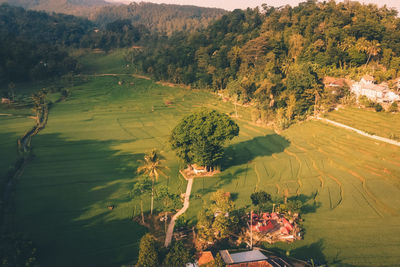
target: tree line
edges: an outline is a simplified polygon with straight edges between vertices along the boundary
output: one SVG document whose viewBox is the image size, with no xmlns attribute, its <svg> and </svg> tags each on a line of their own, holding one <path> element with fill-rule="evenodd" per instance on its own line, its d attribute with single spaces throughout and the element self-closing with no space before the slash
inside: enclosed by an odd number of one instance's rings
<svg viewBox="0 0 400 267">
<path fill-rule="evenodd" d="M 398 76 L 400 69 L 400 49 L 398 45 L 400 38 L 400 21 L 395 10 L 385 7 L 379 8 L 375 5 L 365 5 L 351 1 L 340 3 L 333 1 L 319 2 L 310 0 L 295 7 L 285 6 L 278 8 L 265 5 L 260 9 L 235 10 L 225 15 L 204 29 L 193 32 L 177 32 L 168 38 L 156 43 L 139 53 L 132 51 L 133 61 L 140 72 L 147 74 L 158 80 L 163 80 L 190 85 L 196 88 L 208 88 L 214 91 L 221 91 L 235 102 L 253 104 L 256 108 L 255 120 L 267 121 L 272 118 L 283 128 L 296 119 L 302 119 L 318 110 L 321 104 L 335 102 L 348 94 L 348 89 L 333 93 L 323 88 L 322 81 L 325 76 L 334 76 L 358 78 L 367 73 L 373 74 L 378 82 L 389 80 Z"/>
</svg>

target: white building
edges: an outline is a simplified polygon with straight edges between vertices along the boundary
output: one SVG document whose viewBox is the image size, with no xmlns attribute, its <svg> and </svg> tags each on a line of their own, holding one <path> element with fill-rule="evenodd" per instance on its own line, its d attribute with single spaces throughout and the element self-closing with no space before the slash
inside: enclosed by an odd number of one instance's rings
<svg viewBox="0 0 400 267">
<path fill-rule="evenodd" d="M 386 83 L 382 83 L 378 85 L 374 83 L 374 79 L 371 75 L 366 75 L 358 82 L 353 83 L 351 90 L 357 97 L 361 96 L 365 96 L 372 101 L 377 102 L 385 102 L 389 103 L 397 101 L 400 101 L 400 96 L 398 93 L 391 91 Z"/>
</svg>

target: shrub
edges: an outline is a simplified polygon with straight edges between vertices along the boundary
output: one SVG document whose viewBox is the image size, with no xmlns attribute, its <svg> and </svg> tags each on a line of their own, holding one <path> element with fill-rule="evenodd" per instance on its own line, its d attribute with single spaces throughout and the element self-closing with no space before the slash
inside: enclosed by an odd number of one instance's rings
<svg viewBox="0 0 400 267">
<path fill-rule="evenodd" d="M 389 110 L 389 112 L 398 112 L 398 104 L 395 102 L 393 102 L 390 107 Z"/>
<path fill-rule="evenodd" d="M 379 104 L 378 103 L 375 107 L 375 111 L 377 112 L 381 112 L 383 109 L 383 107 Z"/>
<path fill-rule="evenodd" d="M 375 106 L 374 102 L 373 102 L 367 98 L 367 97 L 363 95 L 364 96 L 360 96 L 359 99 L 358 98 L 360 104 L 366 107 L 373 107 Z"/>
</svg>

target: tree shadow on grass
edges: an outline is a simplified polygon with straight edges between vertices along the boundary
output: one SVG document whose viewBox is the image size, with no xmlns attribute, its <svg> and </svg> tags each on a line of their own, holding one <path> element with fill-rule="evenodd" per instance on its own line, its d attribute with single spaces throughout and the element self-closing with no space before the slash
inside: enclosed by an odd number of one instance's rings
<svg viewBox="0 0 400 267">
<path fill-rule="evenodd" d="M 317 241 L 308 245 L 303 246 L 295 249 L 290 252 L 291 255 L 296 258 L 302 259 L 308 261 L 313 261 L 315 266 L 319 266 L 326 263 L 326 259 L 324 254 L 323 253 L 324 247 L 324 243 L 323 239 L 321 239 Z"/>
<path fill-rule="evenodd" d="M 129 192 L 137 179 L 136 170 L 139 164 L 138 160 L 144 158 L 142 153 L 127 153 L 118 149 L 126 141 L 106 140 L 108 141 L 90 140 L 69 141 L 58 134 L 38 134 L 33 140 L 35 156 L 18 182 L 16 193 L 16 223 L 19 229 L 23 229 L 32 239 L 40 252 L 40 258 L 41 266 L 120 266 L 121 264 L 134 262 L 137 256 L 140 237 L 145 233 L 146 229 L 131 220 L 134 206 Z M 148 197 L 146 197 L 146 208 L 148 208 Z M 114 205 L 114 209 L 109 209 L 110 204 Z"/>
<path fill-rule="evenodd" d="M 322 265 L 326 263 L 326 259 L 323 253 L 324 245 L 324 241 L 321 239 L 313 243 L 303 246 L 297 248 L 286 250 L 282 248 L 274 247 L 268 247 L 271 245 L 267 245 L 266 250 L 273 255 L 277 255 L 287 260 L 287 252 L 289 252 L 290 258 L 298 259 L 309 262 L 311 267 L 311 261 L 314 261 L 314 266 L 318 266 Z M 291 262 L 296 262 L 295 260 Z M 304 265 L 299 265 L 302 266 Z"/>
<path fill-rule="evenodd" d="M 295 201 L 297 200 L 301 202 L 302 204 L 300 211 L 300 214 L 316 213 L 317 209 L 321 207 L 322 203 L 318 201 L 315 200 L 316 193 L 313 193 L 309 195 L 302 194 L 295 196 L 290 197 L 289 196 L 288 201 Z"/>
<path fill-rule="evenodd" d="M 264 156 L 270 156 L 275 153 L 279 153 L 283 152 L 285 148 L 289 147 L 290 141 L 284 137 L 277 134 L 271 134 L 269 135 L 256 137 L 250 140 L 234 144 L 225 149 L 225 156 L 221 163 L 222 169 L 226 169 L 230 167 L 245 164 L 257 157 Z"/>
</svg>

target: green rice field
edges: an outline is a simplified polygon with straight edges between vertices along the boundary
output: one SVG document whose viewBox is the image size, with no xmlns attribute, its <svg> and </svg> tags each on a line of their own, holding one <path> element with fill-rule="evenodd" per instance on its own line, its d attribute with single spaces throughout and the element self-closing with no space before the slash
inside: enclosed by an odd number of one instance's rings
<svg viewBox="0 0 400 267">
<path fill-rule="evenodd" d="M 336 111 L 330 112 L 326 114 L 326 118 L 336 121 L 372 134 L 384 137 L 393 139 L 400 140 L 400 113 L 376 112 L 372 110 L 361 109 L 353 107 L 347 107 Z"/>
<path fill-rule="evenodd" d="M 135 262 L 138 254 L 138 242 L 146 230 L 131 220 L 138 212 L 138 199 L 129 193 L 138 176 L 135 171 L 144 154 L 153 148 L 159 149 L 166 158 L 169 180 L 161 176 L 156 186 L 168 184 L 175 193 L 184 193 L 187 182 L 177 174 L 183 166 L 168 145 L 168 138 L 172 129 L 184 115 L 202 107 L 212 108 L 233 115 L 234 107 L 207 92 L 159 85 L 149 80 L 135 78 L 128 75 L 114 76 L 88 76 L 87 81 L 73 87 L 67 100 L 56 104 L 51 109 L 47 126 L 32 141 L 34 156 L 16 185 L 16 220 L 18 229 L 29 235 L 39 249 L 40 266 L 118 266 Z M 264 245 L 268 249 L 284 253 L 289 250 L 291 256 L 303 259 L 315 259 L 333 266 L 398 266 L 400 259 L 400 147 L 378 142 L 345 130 L 316 121 L 309 121 L 295 125 L 279 134 L 250 122 L 250 110 L 238 106 L 240 135 L 228 143 L 221 173 L 215 177 L 195 179 L 187 218 L 195 220 L 196 215 L 212 192 L 221 189 L 231 192 L 237 206 L 242 207 L 250 204 L 250 194 L 256 190 L 264 190 L 280 198 L 287 188 L 291 197 L 304 201 L 303 217 L 304 239 L 291 244 Z M 12 147 L 17 137 L 34 123 L 30 119 L 0 116 L 0 135 L 4 137 L 1 142 L 0 158 L 12 161 Z M 90 64 L 97 64 L 97 74 L 101 69 L 102 55 L 89 55 L 86 59 L 86 69 L 90 69 Z M 374 118 L 384 128 L 391 127 L 386 117 Z M 151 203 L 147 197 L 144 208 L 149 209 Z M 112 211 L 106 208 L 110 205 L 116 206 Z M 117 69 L 118 59 L 114 58 L 114 63 Z M 400 125 L 398 117 L 392 121 Z"/>
</svg>

